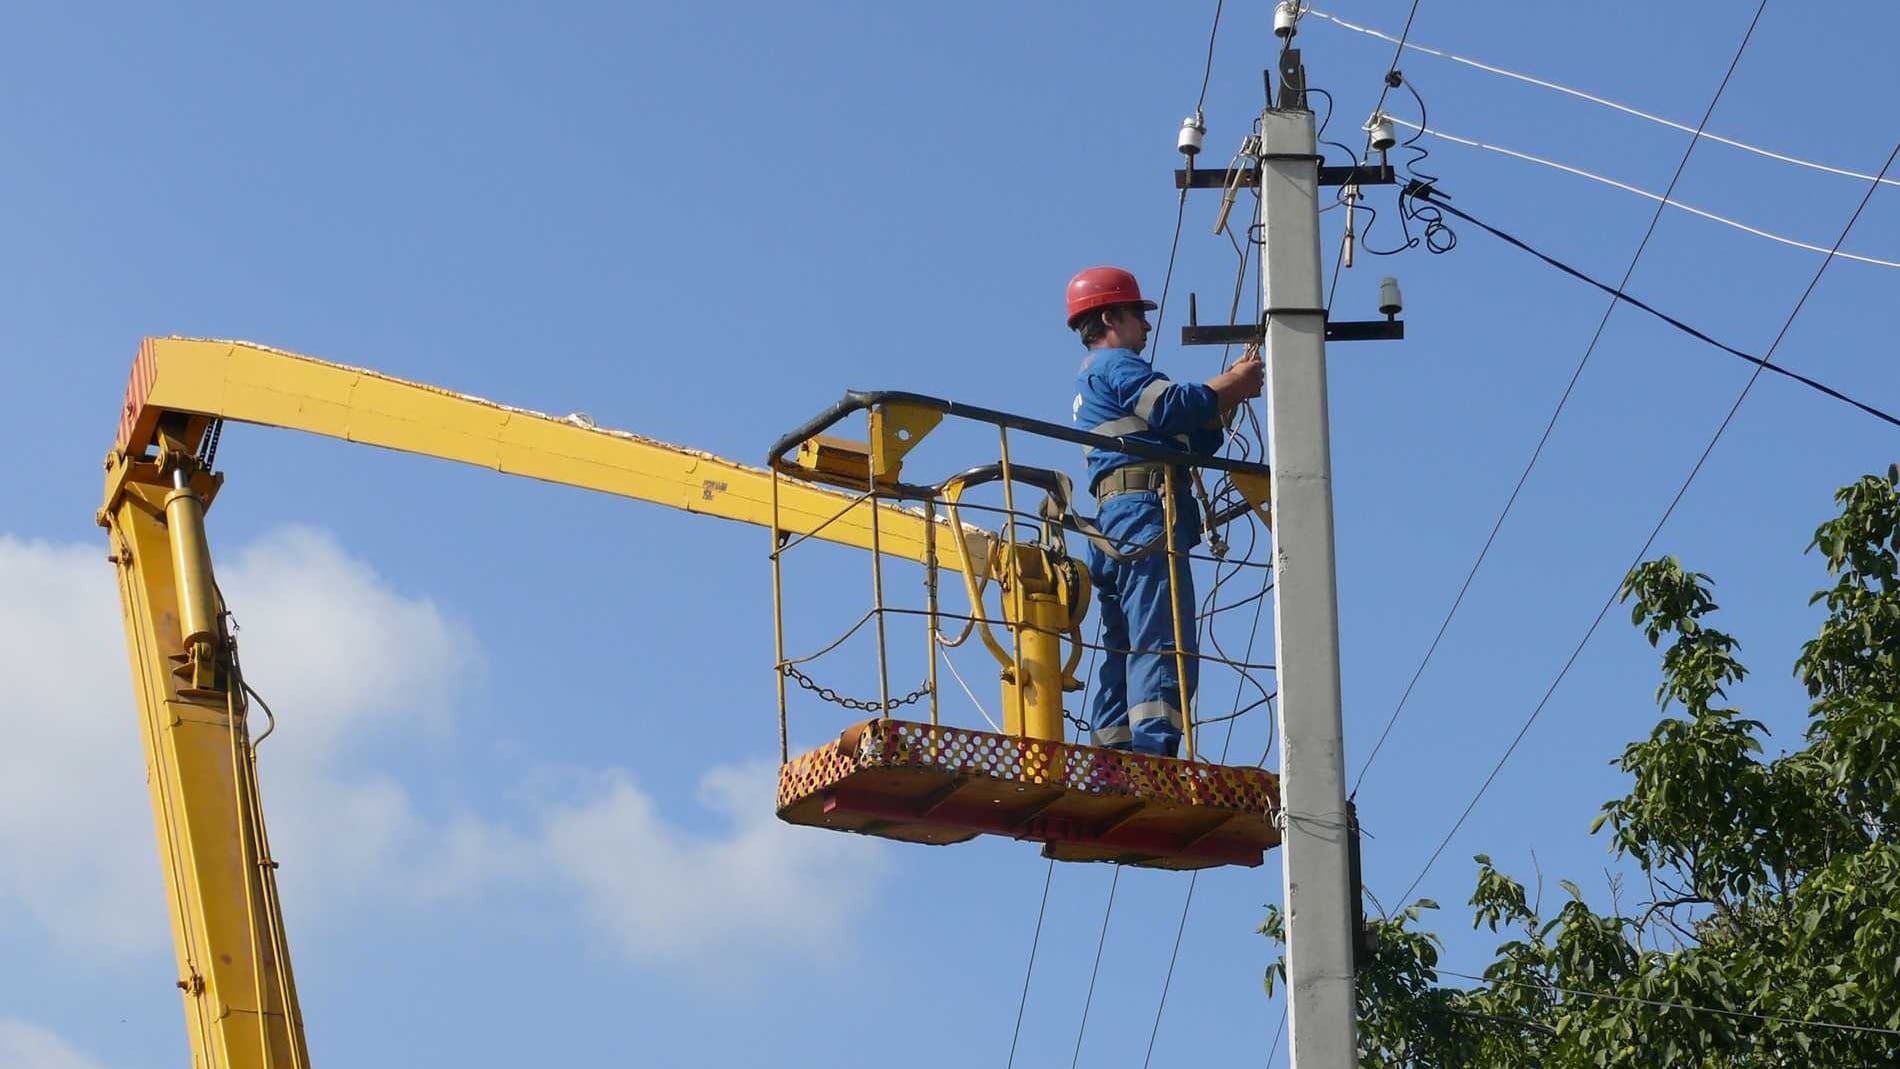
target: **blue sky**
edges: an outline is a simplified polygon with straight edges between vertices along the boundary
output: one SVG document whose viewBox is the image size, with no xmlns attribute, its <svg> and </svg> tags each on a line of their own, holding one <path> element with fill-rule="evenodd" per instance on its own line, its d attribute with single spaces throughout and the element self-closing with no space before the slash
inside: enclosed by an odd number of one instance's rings
<svg viewBox="0 0 1900 1069">
<path fill-rule="evenodd" d="M 242 337 L 758 462 L 772 439 L 852 387 L 902 388 L 1061 419 L 1079 351 L 1060 325 L 1060 288 L 1079 266 L 1122 262 L 1158 290 L 1173 224 L 1173 132 L 1198 92 L 1211 7 L 1101 2 L 1084 5 L 335 5 L 319 10 L 38 5 L 14 11 L 0 47 L 0 358 L 17 434 L 0 534 L 0 634 L 17 667 L 0 725 L 0 1062 L 46 1067 L 178 1065 L 186 1055 L 115 598 L 92 513 L 127 368 L 144 334 Z M 243 625 L 248 671 L 284 722 L 261 756 L 300 988 L 319 1064 L 503 1066 L 583 1058 L 652 1065 L 825 1065 L 1002 1063 L 1008 1051 L 1045 865 L 1028 845 L 913 848 L 779 827 L 769 813 L 774 744 L 769 577 L 761 531 L 389 453 L 234 426 L 219 457 L 230 481 L 211 516 L 221 578 Z M 1380 275 L 1399 275 L 1408 300 L 1406 343 L 1334 347 L 1330 357 L 1349 770 L 1356 770 L 1430 640 L 1605 306 L 1602 297 L 1465 225 L 1451 254 L 1364 258 L 1339 284 L 1340 317 L 1371 317 Z M 1392 905 L 1543 692 L 1742 385 L 1747 366 L 1627 310 L 1617 312 L 1486 565 L 1361 792 L 1368 887 Z M 1709 573 L 1754 674 L 1739 697 L 1788 746 L 1799 740 L 1801 696 L 1787 674 L 1823 576 L 1801 551 L 1836 487 L 1895 458 L 1893 429 L 1773 376 L 1759 382 L 1657 545 Z M 1443 901 L 1448 967 L 1469 971 L 1490 947 L 1463 919 L 1476 850 L 1521 876 L 1570 877 L 1605 902 L 1605 843 L 1585 826 L 1622 782 L 1606 762 L 1652 724 L 1656 657 L 1614 611 L 1420 893 Z M 1638 9 L 1423 0 L 1412 39 L 1695 123 L 1755 6 L 1706 0 Z M 1897 12 L 1865 4 L 1853 16 L 1773 2 L 1709 129 L 1796 156 L 1870 172 L 1890 150 Z M 1281 885 L 1275 860 L 1198 881 L 1153 1060 L 1264 1059 L 1281 1007 L 1259 993 L 1270 949 L 1252 930 Z M 1661 191 L 1687 135 L 1425 55 L 1402 61 L 1439 127 Z M 1630 289 L 1747 351 L 1770 343 L 1820 257 L 1667 211 Z M 1460 206 L 1601 277 L 1619 278 L 1653 211 L 1640 197 L 1490 153 L 1431 141 L 1430 170 Z M 1090 1064 L 1138 1064 L 1152 1028 L 1187 879 L 1132 871 L 1121 880 L 1083 1049 Z M 1836 262 L 1775 358 L 1887 409 L 1900 406 L 1893 269 Z M 1825 247 L 1860 199 L 1861 183 L 1702 144 L 1676 192 L 1687 203 Z M 1016 1064 L 1061 1064 L 1074 1046 L 1110 870 L 1056 869 Z M 1249 124 L 1272 53 L 1267 4 L 1228 3 L 1208 94 L 1208 157 L 1223 162 Z M 1335 94 L 1342 141 L 1369 112 L 1392 47 L 1310 18 L 1301 37 L 1311 81 Z M 861 612 L 870 587 L 861 556 L 816 546 L 791 584 L 812 639 Z M 1235 267 L 1210 194 L 1190 201 L 1173 292 L 1228 293 Z M 1900 211 L 1888 189 L 1870 204 L 1845 248 L 1900 258 Z M 1406 3 L 1340 0 L 1321 9 L 1395 33 Z M 826 671 L 839 691 L 872 692 L 867 651 L 852 646 Z M 1216 357 L 1165 341 L 1158 359 L 1176 377 L 1207 378 Z M 986 439 L 944 435 L 943 470 L 988 459 Z M 793 738 L 821 741 L 844 717 L 801 705 Z M 1258 713 L 1239 722 L 1233 752 L 1253 759 L 1270 729 Z M 991 672 L 972 654 L 959 662 L 992 711 Z M 1025 451 L 1080 473 L 1069 448 Z M 945 714 L 979 722 L 952 687 Z"/>
</svg>

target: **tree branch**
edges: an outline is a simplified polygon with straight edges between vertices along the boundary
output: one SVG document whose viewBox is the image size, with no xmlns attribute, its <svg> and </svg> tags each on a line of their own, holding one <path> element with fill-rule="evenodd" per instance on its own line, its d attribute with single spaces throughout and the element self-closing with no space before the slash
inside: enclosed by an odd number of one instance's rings
<svg viewBox="0 0 1900 1069">
<path fill-rule="evenodd" d="M 1536 1031 L 1553 1038 L 1557 1035 L 1556 1030 L 1550 1026 L 1523 1018 L 1504 1016 L 1452 1007 L 1445 1007 L 1445 1011 L 1454 1015 L 1525 1028 Z"/>
</svg>

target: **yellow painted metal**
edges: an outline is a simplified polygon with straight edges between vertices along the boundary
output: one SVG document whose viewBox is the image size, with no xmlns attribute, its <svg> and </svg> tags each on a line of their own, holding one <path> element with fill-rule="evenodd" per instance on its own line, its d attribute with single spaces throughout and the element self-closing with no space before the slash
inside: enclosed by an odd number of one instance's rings
<svg viewBox="0 0 1900 1069">
<path fill-rule="evenodd" d="M 873 612 L 876 616 L 877 657 L 880 709 L 890 710 L 888 650 L 884 611 L 882 559 L 879 516 L 883 509 L 873 500 L 871 512 L 871 566 L 873 586 Z M 875 477 L 868 480 L 867 494 L 875 495 L 877 488 Z"/>
<path fill-rule="evenodd" d="M 774 616 L 774 635 L 775 665 L 783 665 L 785 661 L 785 638 L 783 608 L 783 592 L 781 552 L 785 546 L 785 533 L 777 525 L 781 477 L 777 471 L 770 473 L 772 497 L 771 550 L 770 554 Z M 781 765 L 789 759 L 788 709 L 785 671 L 775 671 Z"/>
<path fill-rule="evenodd" d="M 1005 732 L 1011 735 L 1055 742 L 1064 740 L 1063 704 L 1064 678 L 1061 638 L 1071 627 L 1068 609 L 1054 593 L 1025 593 L 1022 599 L 1023 617 L 1015 629 L 1020 639 L 1022 685 L 1004 682 Z"/>
<path fill-rule="evenodd" d="M 184 471 L 178 472 L 180 485 L 164 497 L 165 523 L 171 535 L 172 560 L 182 646 L 187 660 L 179 669 L 196 691 L 210 691 L 215 688 L 217 668 L 214 649 L 217 632 L 217 611 L 210 556 L 204 523 L 204 502 L 188 484 Z"/>
<path fill-rule="evenodd" d="M 707 454 L 362 370 L 247 343 L 185 339 L 146 339 L 134 369 L 97 521 L 109 530 L 118 571 L 157 836 L 167 887 L 179 979 L 196 1069 L 307 1069 L 308 1059 L 256 780 L 244 700 L 223 629 L 203 517 L 222 480 L 191 462 L 182 442 L 196 442 L 212 417 L 284 428 L 452 460 L 772 528 L 775 600 L 778 592 L 776 552 L 791 535 L 807 535 L 935 565 L 989 561 L 990 537 L 980 530 L 937 522 L 916 510 L 874 501 L 869 509 L 851 508 L 854 498 Z"/>
<path fill-rule="evenodd" d="M 1009 735 L 1059 742 L 1064 738 L 1062 693 L 1083 686 L 1074 676 L 1081 649 L 1080 625 L 1089 605 L 1086 578 L 1063 573 L 1064 565 L 1043 545 L 1016 541 L 1012 523 L 1003 540 L 994 541 L 980 574 L 973 562 L 965 561 L 961 572 L 971 607 L 971 619 L 963 634 L 954 640 L 939 639 L 945 647 L 959 645 L 973 628 L 1002 669 L 1004 729 Z M 985 585 L 992 576 L 1001 584 L 1004 622 L 1011 634 L 1011 645 L 1006 648 L 994 634 L 983 600 Z M 958 509 L 965 486 L 953 479 L 942 491 L 952 527 L 961 527 Z M 1013 496 L 1009 488 L 1006 436 L 1003 443 L 1005 510 L 1013 514 Z M 1065 661 L 1060 644 L 1065 634 L 1073 645 Z"/>
<path fill-rule="evenodd" d="M 1262 474 L 1235 472 L 1228 474 L 1234 486 L 1253 508 L 1261 520 L 1270 530 L 1272 525 L 1270 504 L 1271 490 L 1269 477 Z"/>
<path fill-rule="evenodd" d="M 985 591 L 991 577 L 1004 574 L 1003 558 L 993 559 L 1004 547 L 994 546 L 980 559 L 966 555 L 958 559 L 959 570 L 965 581 L 965 589 L 969 600 L 971 616 L 962 634 L 954 640 L 943 640 L 943 645 L 953 648 L 965 641 L 973 628 L 984 645 L 1008 674 L 1014 663 L 1013 651 L 1004 649 L 994 635 L 984 604 Z M 958 507 L 964 487 L 961 483 L 953 481 L 944 491 L 946 509 L 952 528 L 962 527 Z"/>
<path fill-rule="evenodd" d="M 249 846 L 262 841 L 262 818 L 249 772 L 249 741 L 239 705 L 227 692 L 200 692 L 175 676 L 173 666 L 187 657 L 172 527 L 160 520 L 173 489 L 161 482 L 138 482 L 108 477 L 119 492 L 100 518 L 108 529 L 118 573 L 156 831 L 165 874 L 179 981 L 195 1064 L 206 1069 L 250 1069 L 267 1066 L 304 1069 L 308 1064 L 291 968 L 282 950 L 281 924 L 261 933 L 259 926 L 275 913 L 274 873 L 264 855 Z"/>
<path fill-rule="evenodd" d="M 874 406 L 869 413 L 871 469 L 879 482 L 894 482 L 900 478 L 903 457 L 943 420 L 943 414 L 937 410 L 914 405 L 891 403 Z"/>
<path fill-rule="evenodd" d="M 1164 469 L 1164 535 L 1170 582 L 1170 613 L 1172 622 L 1183 737 L 1182 755 L 1191 761 L 1195 755 L 1195 735 L 1192 709 L 1190 705 L 1180 591 L 1179 560 L 1175 536 L 1177 517 L 1176 492 L 1177 486 L 1175 469 L 1171 466 Z"/>
<path fill-rule="evenodd" d="M 1003 584 L 1005 618 L 1011 621 L 1012 653 L 1010 662 L 1005 665 L 1003 702 L 1006 727 L 1011 723 L 1010 715 L 1015 714 L 1013 734 L 1022 735 L 1029 718 L 1026 698 L 1033 687 L 1024 685 L 1024 667 L 1023 624 L 1029 617 L 1020 567 L 1024 558 L 1018 553 L 1016 535 L 1017 521 L 1008 440 L 1008 428 L 999 426 L 1001 479 L 1005 503 L 1005 567 L 999 571 Z M 1057 741 L 1062 738 L 1058 726 Z"/>
<path fill-rule="evenodd" d="M 873 552 L 874 612 L 884 608 L 879 558 L 886 553 L 926 564 L 928 583 L 932 731 L 937 717 L 935 646 L 962 643 L 942 637 L 936 614 L 936 569 L 954 563 L 971 597 L 973 624 L 1004 668 L 1004 709 L 1025 770 L 1064 739 L 1062 694 L 1075 688 L 1089 588 L 1060 547 L 1017 540 L 1007 429 L 1000 428 L 1002 489 L 1010 519 L 1002 540 L 960 522 L 960 484 L 943 491 L 948 519 L 876 499 L 898 479 L 904 457 L 943 417 L 932 409 L 893 403 L 872 408 L 869 444 L 821 438 L 801 447 L 801 460 L 815 476 L 870 488 L 863 498 L 571 417 L 560 419 L 377 373 L 243 342 L 148 338 L 136 363 L 98 519 L 109 530 L 118 570 L 150 787 L 194 1064 L 205 1069 L 307 1069 L 308 1056 L 284 932 L 242 692 L 214 579 L 203 517 L 222 480 L 190 460 L 189 451 L 213 418 L 286 428 L 455 461 L 764 526 L 771 529 L 776 653 L 785 662 L 779 554 L 799 535 L 867 549 Z M 1013 650 L 1002 647 L 985 618 L 982 595 L 991 578 L 1000 581 Z M 1176 567 L 1171 471 L 1167 530 L 1171 573 Z M 786 761 L 785 680 L 780 674 L 781 760 Z M 1267 487 L 1241 485 L 1254 507 L 1265 508 Z M 879 616 L 880 697 L 889 701 Z"/>
<path fill-rule="evenodd" d="M 934 537 L 936 532 L 935 515 L 935 498 L 925 502 L 926 574 L 925 580 L 926 598 L 927 685 L 930 707 L 930 723 L 934 726 L 939 725 L 940 709 L 938 685 L 938 656 L 937 649 L 940 635 L 939 604 L 939 570 L 935 563 Z M 778 655 L 782 663 L 783 655 L 782 649 Z M 783 687 L 781 672 L 781 691 Z"/>
<path fill-rule="evenodd" d="M 799 443 L 796 464 L 819 480 L 850 486 L 863 486 L 871 479 L 872 466 L 870 446 L 864 443 L 829 435 L 816 435 Z"/>
<path fill-rule="evenodd" d="M 296 430 L 491 468 L 501 472 L 633 498 L 763 526 L 774 523 L 769 471 L 629 433 L 597 428 L 575 418 L 563 419 L 377 373 L 244 342 L 170 338 L 148 339 L 150 384 L 122 439 L 136 450 L 153 441 L 159 416 L 166 412 L 191 413 Z M 781 488 L 778 526 L 796 535 L 824 527 L 815 538 L 868 549 L 872 541 L 868 511 L 855 508 L 826 525 L 852 499 L 844 494 L 790 481 Z M 882 552 L 920 562 L 925 552 L 922 514 L 909 508 L 880 503 Z M 983 560 L 989 537 L 966 527 L 961 538 L 939 538 L 940 553 L 962 549 Z"/>
</svg>

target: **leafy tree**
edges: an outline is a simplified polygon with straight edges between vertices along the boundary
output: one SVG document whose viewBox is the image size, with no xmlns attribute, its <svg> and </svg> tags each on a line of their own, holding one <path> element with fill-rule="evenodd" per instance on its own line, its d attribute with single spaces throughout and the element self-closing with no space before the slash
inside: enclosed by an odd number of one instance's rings
<svg viewBox="0 0 1900 1069">
<path fill-rule="evenodd" d="M 1710 579 L 1667 557 L 1638 566 L 1621 588 L 1634 622 L 1663 653 L 1658 700 L 1665 714 L 1647 738 L 1628 745 L 1616 763 L 1633 778 L 1628 794 L 1605 804 L 1591 831 L 1609 828 L 1613 852 L 1634 862 L 1647 884 L 1644 900 L 1599 914 L 1573 883 L 1560 881 L 1568 901 L 1547 913 L 1536 895 L 1479 854 L 1473 923 L 1507 935 L 1480 980 L 1440 986 L 1438 938 L 1419 927 L 1428 899 L 1372 922 L 1377 947 L 1359 975 L 1361 1065 L 1385 1067 L 1730 1067 L 1900 1066 L 1900 645 L 1900 466 L 1839 490 L 1839 515 L 1819 527 L 1809 548 L 1823 555 L 1833 585 L 1811 599 L 1826 604 L 1827 618 L 1793 663 L 1811 698 L 1804 749 L 1764 760 L 1764 726 L 1728 703 L 1727 689 L 1746 675 L 1733 637 L 1708 625 L 1716 609 Z M 1261 932 L 1280 940 L 1281 916 L 1272 907 Z M 1284 979 L 1284 961 L 1267 972 L 1268 992 Z"/>
</svg>

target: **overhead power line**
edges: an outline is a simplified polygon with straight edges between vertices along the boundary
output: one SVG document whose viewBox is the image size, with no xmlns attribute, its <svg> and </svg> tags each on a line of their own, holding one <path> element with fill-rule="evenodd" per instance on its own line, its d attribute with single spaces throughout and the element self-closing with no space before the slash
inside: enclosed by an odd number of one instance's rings
<svg viewBox="0 0 1900 1069">
<path fill-rule="evenodd" d="M 1203 80 L 1197 101 L 1196 110 L 1197 116 L 1203 111 L 1207 92 L 1211 76 L 1211 65 L 1218 33 L 1221 14 L 1224 0 L 1217 0 L 1216 6 L 1210 30 L 1204 69 Z"/>
<path fill-rule="evenodd" d="M 1804 1028 L 1824 1029 L 1857 1033 L 1900 1036 L 1900 1029 L 1868 1025 L 1847 1024 L 1813 1019 L 1795 1018 L 1687 1003 L 1584 990 L 1543 983 L 1535 983 L 1477 976 L 1440 968 L 1438 974 L 1485 983 L 1508 986 L 1568 996 L 1643 1005 L 1661 1008 L 1755 1020 Z"/>
<path fill-rule="evenodd" d="M 1398 899 L 1402 902 L 1410 897 L 1500 773 L 1547 704 L 1614 603 L 1624 578 L 1640 563 L 1687 492 L 1763 371 L 1771 367 L 1772 355 L 1786 335 L 1834 257 L 1831 253 L 1818 267 L 1762 359 L 1744 385 L 1641 548 L 1618 577 L 1618 581 L 1551 684 L 1454 824 L 1441 840 L 1414 881 Z M 1836 248 L 1843 243 L 1881 183 L 1871 182 L 1835 244 Z M 1878 174 L 1884 176 L 1900 153 L 1898 141 Z"/>
<path fill-rule="evenodd" d="M 1650 192 L 1637 186 L 1569 165 L 1505 147 L 1455 135 L 1437 128 L 1426 128 L 1397 116 L 1387 116 L 1395 124 L 1461 145 L 1477 148 L 1557 170 L 1617 188 L 1744 232 L 1789 246 L 1819 253 L 1828 252 L 1827 247 L 1794 239 Z M 1900 268 L 1900 262 L 1841 251 L 1838 258 L 1889 268 Z"/>
<path fill-rule="evenodd" d="M 1438 199 L 1432 198 L 1431 202 L 1445 211 L 1476 226 L 1567 274 L 1613 295 L 1619 300 L 1648 313 L 1675 328 L 1732 356 L 1805 385 L 1825 395 L 1841 401 L 1891 425 L 1900 426 L 1900 417 L 1851 396 L 1814 378 L 1773 363 L 1721 341 L 1640 299 L 1623 292 L 1532 246 L 1520 239 Z M 1834 258 L 1844 258 L 1845 254 L 1836 254 Z"/>
<path fill-rule="evenodd" d="M 1114 867 L 1096 952 L 1073 1053 L 1071 1069 L 1077 1069 L 1097 979 L 1113 905 L 1118 886 L 1121 867 L 1118 863 Z"/>
<path fill-rule="evenodd" d="M 1351 794 L 1355 796 L 1371 765 L 1389 737 L 1410 696 L 1440 644 L 1513 507 L 1546 446 L 1563 411 L 1602 336 L 1659 223 L 1662 210 L 1682 176 L 1698 142 L 1700 128 L 1711 118 L 1751 38 L 1768 0 L 1761 0 L 1698 126 L 1684 150 L 1664 194 L 1662 203 L 1658 204 L 1622 278 L 1595 329 L 1514 486 L 1423 657 L 1354 780 Z M 1415 195 L 1443 208 L 1443 202 L 1428 197 L 1429 187 L 1418 187 Z M 1417 183 L 1407 187 L 1412 192 Z"/>
<path fill-rule="evenodd" d="M 1153 333 L 1155 343 L 1148 353 L 1148 361 L 1151 367 L 1157 363 L 1163 335 L 1162 328 L 1185 216 L 1188 189 L 1184 187 L 1179 192 L 1176 216 L 1164 280 L 1158 301 Z M 1211 75 L 1211 68 L 1224 0 L 1217 0 L 1210 28 L 1208 45 L 1204 65 L 1203 80 L 1196 108 L 1196 116 L 1201 113 Z"/>
<path fill-rule="evenodd" d="M 1143 1069 L 1150 1064 L 1184 931 L 1200 872 L 1196 871 L 1190 877 L 1163 987 L 1159 996 L 1156 1013 L 1143 1063 Z M 1251 657 L 1254 644 L 1257 639 L 1262 608 L 1265 603 L 1263 598 L 1257 601 L 1246 656 Z M 1218 763 L 1225 764 L 1234 735 L 1236 714 L 1228 716 L 1228 727 Z M 1238 713 L 1245 683 L 1245 678 L 1237 682 L 1234 706 Z M 1271 583 L 1271 572 L 1267 581 Z M 1263 582 L 1263 593 L 1267 584 Z"/>
<path fill-rule="evenodd" d="M 1055 862 L 1052 857 L 1048 862 L 1028 964 L 1025 971 L 1025 976 L 1006 1066 L 1013 1066 L 1025 1010 L 1028 992 L 1049 896 Z"/>
<path fill-rule="evenodd" d="M 1455 62 L 1487 72 L 1558 92 L 1685 133 L 1695 131 L 1689 125 L 1659 116 L 1571 87 L 1433 48 L 1406 41 L 1400 47 Z M 1700 138 L 1788 164 L 1863 181 L 1875 181 L 1875 175 L 1829 165 L 1770 150 L 1704 130 L 1699 133 Z M 1316 16 L 1343 28 L 1388 42 L 1397 42 L 1401 40 L 1378 30 L 1355 24 L 1325 12 L 1310 8 L 1304 13 Z M 1881 185 L 1900 186 L 1900 179 L 1880 178 Z"/>
<path fill-rule="evenodd" d="M 1395 87 L 1398 63 L 1407 45 L 1407 41 L 1419 6 L 1419 0 L 1412 0 L 1400 37 L 1395 39 L 1387 38 L 1396 44 L 1392 60 L 1388 65 L 1385 81 L 1377 104 L 1374 109 L 1375 114 L 1383 109 L 1383 105 L 1391 88 Z"/>
</svg>

